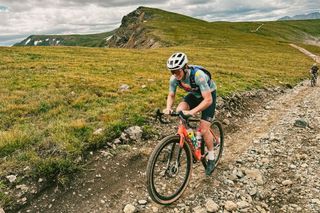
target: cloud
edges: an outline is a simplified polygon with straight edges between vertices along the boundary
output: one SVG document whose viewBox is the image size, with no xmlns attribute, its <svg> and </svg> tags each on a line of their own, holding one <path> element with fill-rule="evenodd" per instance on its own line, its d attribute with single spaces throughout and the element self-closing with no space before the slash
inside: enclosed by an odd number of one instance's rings
<svg viewBox="0 0 320 213">
<path fill-rule="evenodd" d="M 119 26 L 123 16 L 134 10 L 139 6 L 153 7 L 178 13 L 209 21 L 250 21 L 275 20 L 286 15 L 291 16 L 299 14 L 314 12 L 320 7 L 318 1 L 310 0 L 261 0 L 257 1 L 247 0 L 144 0 L 137 1 L 133 0 L 70 0 L 59 0 L 55 1 L 47 0 L 25 0 L 23 4 L 19 1 L 7 0 L 1 0 L 0 11 L 0 42 L 1 46 L 4 42 L 4 38 L 17 38 L 25 35 L 42 34 L 78 34 L 97 33 L 111 31 Z"/>
</svg>

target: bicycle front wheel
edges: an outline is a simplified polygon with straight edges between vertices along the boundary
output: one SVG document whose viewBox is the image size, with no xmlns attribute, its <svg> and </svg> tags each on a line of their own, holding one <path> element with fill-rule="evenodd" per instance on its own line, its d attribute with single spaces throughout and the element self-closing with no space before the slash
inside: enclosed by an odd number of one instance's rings
<svg viewBox="0 0 320 213">
<path fill-rule="evenodd" d="M 192 156 L 191 151 L 187 143 L 185 143 L 182 149 L 179 145 L 180 135 L 173 135 L 165 138 L 156 146 L 150 157 L 148 162 L 146 174 L 147 178 L 147 187 L 149 194 L 153 201 L 159 204 L 166 205 L 170 204 L 177 200 L 182 194 L 186 188 L 190 179 L 191 175 L 192 165 Z"/>
<path fill-rule="evenodd" d="M 212 141 L 214 149 L 215 163 L 215 167 L 217 166 L 222 156 L 224 143 L 224 135 L 221 123 L 217 121 L 214 121 L 211 125 L 211 126 L 210 130 L 213 135 L 213 141 Z M 207 163 L 208 159 L 207 154 L 208 156 L 208 150 L 206 145 L 205 142 L 203 142 L 201 148 L 201 152 L 202 156 L 204 156 L 201 160 L 202 163 L 205 168 L 207 167 Z"/>
</svg>

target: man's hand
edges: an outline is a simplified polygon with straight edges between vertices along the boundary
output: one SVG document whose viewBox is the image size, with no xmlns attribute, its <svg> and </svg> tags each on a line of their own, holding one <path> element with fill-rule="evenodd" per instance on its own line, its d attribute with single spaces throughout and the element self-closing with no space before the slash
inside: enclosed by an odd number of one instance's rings
<svg viewBox="0 0 320 213">
<path fill-rule="evenodd" d="M 171 114 L 173 111 L 172 109 L 167 109 L 167 108 L 163 110 L 163 113 L 167 115 Z"/>
</svg>

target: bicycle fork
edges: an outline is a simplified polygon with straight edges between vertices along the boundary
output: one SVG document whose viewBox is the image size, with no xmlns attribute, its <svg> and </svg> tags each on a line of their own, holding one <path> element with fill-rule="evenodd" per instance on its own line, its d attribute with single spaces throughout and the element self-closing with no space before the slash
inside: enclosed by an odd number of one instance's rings
<svg viewBox="0 0 320 213">
<path fill-rule="evenodd" d="M 180 162 L 182 151 L 182 149 L 179 145 L 179 149 L 178 151 L 176 160 L 173 163 L 172 160 L 173 160 L 176 148 L 176 144 L 172 144 L 170 150 L 170 152 L 168 154 L 168 160 L 166 166 L 165 172 L 164 174 L 170 177 L 174 177 L 177 173 L 178 174 L 180 166 Z"/>
</svg>

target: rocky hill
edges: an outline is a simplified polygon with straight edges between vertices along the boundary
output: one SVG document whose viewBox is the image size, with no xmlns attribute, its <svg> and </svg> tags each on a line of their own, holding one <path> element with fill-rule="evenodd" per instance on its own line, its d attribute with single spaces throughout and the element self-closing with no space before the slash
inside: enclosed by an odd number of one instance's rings
<svg viewBox="0 0 320 213">
<path fill-rule="evenodd" d="M 123 17 L 120 27 L 116 30 L 114 34 L 106 40 L 105 47 L 111 47 L 116 48 L 114 47 L 135 48 L 153 48 L 163 46 L 159 38 L 151 34 L 151 30 L 150 30 L 143 24 L 152 18 L 153 14 L 145 11 L 143 7 L 139 7 L 138 9 L 134 11 Z"/>
<path fill-rule="evenodd" d="M 153 12 L 144 7 L 139 7 L 134 11 L 123 17 L 120 27 L 113 31 L 98 34 L 84 35 L 32 35 L 28 37 L 22 41 L 18 43 L 14 44 L 14 46 L 80 46 L 101 47 L 124 48 L 152 48 L 164 46 L 163 44 L 158 37 L 152 34 L 151 29 L 146 27 L 145 23 L 153 17 Z"/>
</svg>

